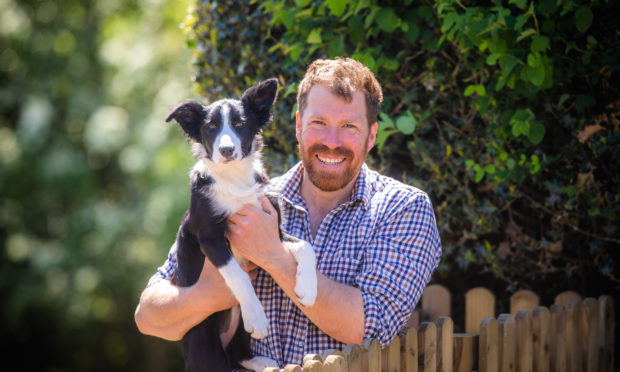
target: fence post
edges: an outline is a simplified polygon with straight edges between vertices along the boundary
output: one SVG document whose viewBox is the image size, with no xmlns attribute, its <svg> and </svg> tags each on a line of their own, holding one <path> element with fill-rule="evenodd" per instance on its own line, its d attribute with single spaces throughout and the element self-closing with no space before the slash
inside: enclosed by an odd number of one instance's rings
<svg viewBox="0 0 620 372">
<path fill-rule="evenodd" d="M 290 364 L 288 366 L 287 364 L 283 370 L 285 372 L 302 372 L 302 368 L 298 365 Z"/>
<path fill-rule="evenodd" d="M 495 309 L 495 296 L 488 289 L 481 287 L 477 287 L 466 292 L 465 297 L 466 306 L 465 313 L 465 331 L 468 333 L 480 334 L 480 325 L 483 318 L 490 318 L 494 317 Z"/>
<path fill-rule="evenodd" d="M 437 319 L 444 316 L 449 317 L 451 314 L 451 294 L 447 288 L 438 284 L 434 284 L 426 287 L 422 296 L 422 321 L 427 321 L 436 322 Z"/>
<path fill-rule="evenodd" d="M 458 333 L 454 335 L 453 344 L 454 342 L 453 353 L 454 358 L 453 367 L 454 372 L 469 372 L 477 370 L 479 336 L 474 334 Z"/>
<path fill-rule="evenodd" d="M 585 360 L 586 364 L 584 370 L 588 372 L 593 372 L 598 371 L 598 330 L 599 326 L 598 317 L 599 316 L 598 301 L 593 298 L 586 298 L 583 302 L 583 308 L 585 316 L 585 330 L 584 334 L 586 342 L 584 345 L 585 347 Z"/>
<path fill-rule="evenodd" d="M 437 335 L 437 329 L 434 323 L 427 322 L 423 322 L 420 326 L 418 334 L 418 367 L 420 372 L 435 372 L 436 370 Z"/>
<path fill-rule="evenodd" d="M 441 317 L 436 320 L 437 330 L 437 372 L 453 372 L 453 330 L 454 328 L 452 319 L 449 317 Z"/>
<path fill-rule="evenodd" d="M 381 372 L 381 350 L 379 342 L 377 339 L 365 339 L 362 344 L 362 370 L 365 372 Z"/>
<path fill-rule="evenodd" d="M 500 372 L 515 372 L 516 342 L 516 325 L 514 317 L 510 314 L 501 314 L 498 318 L 498 331 L 499 335 L 498 352 L 498 366 Z"/>
<path fill-rule="evenodd" d="M 493 318 L 485 318 L 481 321 L 480 328 L 479 357 L 479 372 L 496 372 L 498 369 L 498 326 L 497 321 Z"/>
<path fill-rule="evenodd" d="M 582 304 L 581 301 L 576 302 L 572 301 L 566 305 L 566 329 L 567 351 L 567 366 L 569 372 L 579 372 L 583 370 L 583 345 L 584 339 L 582 322 L 583 318 Z"/>
<path fill-rule="evenodd" d="M 601 371 L 610 372 L 614 371 L 614 342 L 615 318 L 613 298 L 607 295 L 599 296 L 599 347 L 600 355 L 599 359 L 601 364 Z"/>
<path fill-rule="evenodd" d="M 417 332 L 415 328 L 405 328 L 400 331 L 398 335 L 400 340 L 401 350 L 401 372 L 418 372 L 418 339 Z"/>
<path fill-rule="evenodd" d="M 550 338 L 550 370 L 553 372 L 561 372 L 566 371 L 566 339 L 565 328 L 566 330 L 565 314 L 563 306 L 558 304 L 553 304 L 550 309 L 550 326 L 549 330 Z"/>
<path fill-rule="evenodd" d="M 535 307 L 539 305 L 539 298 L 537 294 L 529 290 L 519 290 L 513 294 L 510 298 L 510 314 L 516 317 L 517 311 L 522 310 L 532 311 Z"/>
<path fill-rule="evenodd" d="M 550 344 L 549 346 L 550 315 L 549 310 L 545 307 L 539 306 L 534 309 L 532 313 L 533 352 L 534 356 L 533 361 L 533 367 L 536 372 L 549 372 L 549 360 Z"/>
<path fill-rule="evenodd" d="M 390 343 L 389 345 L 382 350 L 382 372 L 400 372 L 400 339 L 396 336 Z"/>
<path fill-rule="evenodd" d="M 359 345 L 353 344 L 349 344 L 344 347 L 343 352 L 349 371 L 362 371 L 362 351 Z"/>
<path fill-rule="evenodd" d="M 518 310 L 516 317 L 517 341 L 517 349 L 516 368 L 517 372 L 532 372 L 533 364 L 533 352 L 532 329 L 531 319 L 529 311 L 523 310 Z"/>
</svg>

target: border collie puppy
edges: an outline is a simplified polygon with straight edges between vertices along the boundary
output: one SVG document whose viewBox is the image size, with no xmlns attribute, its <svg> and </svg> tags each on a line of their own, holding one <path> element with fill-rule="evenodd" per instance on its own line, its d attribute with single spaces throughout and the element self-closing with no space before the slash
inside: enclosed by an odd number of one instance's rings
<svg viewBox="0 0 620 372">
<path fill-rule="evenodd" d="M 253 357 L 250 350 L 250 335 L 258 340 L 268 335 L 268 322 L 262 306 L 255 293 L 248 275 L 241 269 L 240 264 L 248 261 L 238 254 L 225 237 L 227 226 L 226 218 L 246 204 L 253 204 L 260 208 L 259 196 L 266 194 L 278 212 L 278 221 L 281 222 L 277 194 L 268 191 L 268 179 L 261 161 L 262 129 L 271 119 L 271 110 L 277 95 L 278 84 L 276 79 L 268 79 L 246 90 L 240 100 L 223 99 L 206 106 L 194 101 L 187 101 L 177 106 L 167 115 L 166 122 L 175 119 L 190 139 L 194 155 L 198 160 L 190 174 L 191 195 L 189 209 L 184 216 L 176 238 L 177 267 L 171 282 L 180 286 L 191 286 L 199 279 L 205 256 L 213 263 L 240 304 L 231 309 L 215 313 L 188 331 L 181 341 L 187 371 L 228 371 L 237 366 L 261 372 L 265 367 L 278 367 L 277 362 L 265 357 Z M 316 263 L 314 251 L 309 243 L 285 234 L 280 230 L 280 238 L 292 253 L 298 264 L 295 291 L 302 306 L 313 306 L 317 292 Z"/>
</svg>

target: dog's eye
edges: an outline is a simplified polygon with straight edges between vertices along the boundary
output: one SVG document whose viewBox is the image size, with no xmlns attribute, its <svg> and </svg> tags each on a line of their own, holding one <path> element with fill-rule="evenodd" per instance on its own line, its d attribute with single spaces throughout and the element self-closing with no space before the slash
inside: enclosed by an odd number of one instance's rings
<svg viewBox="0 0 620 372">
<path fill-rule="evenodd" d="M 238 122 L 233 125 L 236 127 L 241 127 L 246 123 L 242 122 Z"/>
<path fill-rule="evenodd" d="M 217 127 L 216 124 L 212 123 L 208 123 L 207 126 L 208 129 L 215 129 Z"/>
</svg>

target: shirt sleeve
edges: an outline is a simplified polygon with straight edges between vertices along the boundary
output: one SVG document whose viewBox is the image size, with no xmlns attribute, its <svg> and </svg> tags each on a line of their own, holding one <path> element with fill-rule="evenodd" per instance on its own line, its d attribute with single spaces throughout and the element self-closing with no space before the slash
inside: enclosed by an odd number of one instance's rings
<svg viewBox="0 0 620 372">
<path fill-rule="evenodd" d="M 147 288 L 158 282 L 162 280 L 171 280 L 177 265 L 177 247 L 176 242 L 172 246 L 169 252 L 166 260 L 163 265 L 158 268 L 156 273 L 151 277 L 147 284 Z"/>
<path fill-rule="evenodd" d="M 377 338 L 384 347 L 391 341 L 397 332 L 406 322 L 412 312 L 441 257 L 441 245 L 431 202 L 425 193 L 420 192 L 394 206 L 395 210 L 377 223 L 377 231 L 366 250 L 361 272 L 356 278 L 356 283 L 362 292 L 365 310 L 365 338 Z"/>
</svg>

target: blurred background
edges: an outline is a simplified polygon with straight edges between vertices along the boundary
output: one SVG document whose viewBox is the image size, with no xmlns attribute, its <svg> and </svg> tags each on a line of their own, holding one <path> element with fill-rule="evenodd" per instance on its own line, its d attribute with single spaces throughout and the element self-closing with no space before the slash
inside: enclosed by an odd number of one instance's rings
<svg viewBox="0 0 620 372">
<path fill-rule="evenodd" d="M 40 371 L 177 371 L 183 369 L 180 345 L 139 334 L 132 316 L 144 285 L 165 258 L 188 202 L 188 174 L 193 162 L 186 139 L 176 125 L 163 123 L 169 109 L 186 98 L 209 101 L 238 94 L 259 80 L 276 76 L 281 86 L 274 121 L 266 130 L 265 162 L 272 176 L 282 173 L 297 161 L 293 124 L 297 84 L 309 63 L 317 57 L 351 56 L 363 62 L 376 73 L 384 88 L 385 100 L 380 117 L 378 138 L 367 162 L 373 168 L 426 191 L 432 199 L 445 253 L 432 281 L 448 286 L 453 295 L 455 331 L 462 325 L 463 293 L 474 286 L 485 285 L 498 296 L 497 313 L 506 312 L 508 297 L 518 289 L 533 289 L 547 306 L 560 291 L 573 290 L 585 297 L 619 293 L 620 133 L 620 100 L 618 92 L 620 47 L 619 3 L 611 1 L 563 0 L 491 2 L 334 0 L 329 1 L 63 0 L 0 0 L 0 329 L 0 351 L 22 369 Z"/>
</svg>

